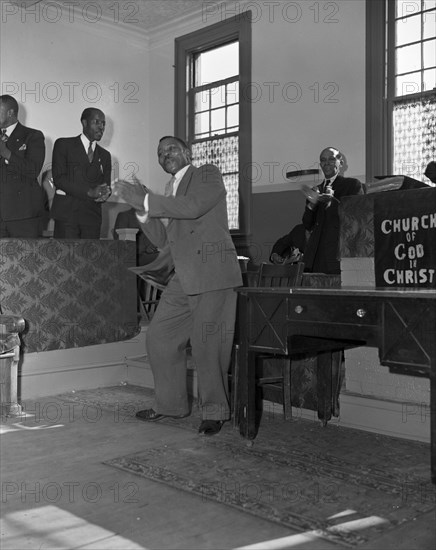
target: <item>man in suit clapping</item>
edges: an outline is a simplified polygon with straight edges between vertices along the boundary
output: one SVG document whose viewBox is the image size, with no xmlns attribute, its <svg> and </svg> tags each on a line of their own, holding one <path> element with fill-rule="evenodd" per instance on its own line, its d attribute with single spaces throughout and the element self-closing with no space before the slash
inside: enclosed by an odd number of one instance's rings
<svg viewBox="0 0 436 550">
<path fill-rule="evenodd" d="M 342 153 L 334 147 L 328 147 L 320 153 L 320 164 L 324 177 L 323 183 L 313 188 L 303 185 L 302 190 L 306 198 L 306 204 L 302 219 L 303 224 L 306 230 L 312 232 L 306 246 L 304 255 L 305 271 L 317 273 L 334 274 L 340 274 L 339 245 L 339 237 L 340 233 L 338 207 L 343 196 L 362 194 L 363 190 L 361 182 L 354 178 L 343 177 L 340 173 L 344 161 Z"/>
<path fill-rule="evenodd" d="M 108 199 L 111 193 L 111 154 L 97 143 L 102 139 L 105 130 L 106 122 L 104 113 L 100 110 L 95 108 L 86 108 L 81 115 L 82 134 L 76 137 L 60 138 L 54 144 L 52 164 L 53 181 L 56 189 L 51 209 L 51 217 L 55 220 L 54 231 L 54 238 L 81 239 L 99 239 L 102 219 L 101 204 Z"/>
<path fill-rule="evenodd" d="M 199 433 L 203 435 L 216 435 L 220 430 L 223 422 L 229 418 L 228 372 L 233 341 L 237 296 L 234 288 L 243 284 L 236 252 L 228 226 L 226 193 L 221 174 L 217 167 L 211 164 L 195 167 L 191 164 L 191 151 L 185 142 L 177 137 L 167 136 L 158 141 L 158 160 L 163 170 L 172 176 L 167 185 L 165 196 L 152 193 L 137 181 L 115 183 L 115 194 L 121 197 L 136 210 L 143 230 L 174 266 L 174 273 L 163 292 L 157 309 L 150 323 L 146 337 L 147 351 L 155 382 L 155 407 L 137 412 L 137 417 L 146 421 L 155 421 L 168 416 L 179 418 L 190 414 L 186 380 L 186 353 L 189 342 L 197 372 L 201 418 Z"/>
</svg>

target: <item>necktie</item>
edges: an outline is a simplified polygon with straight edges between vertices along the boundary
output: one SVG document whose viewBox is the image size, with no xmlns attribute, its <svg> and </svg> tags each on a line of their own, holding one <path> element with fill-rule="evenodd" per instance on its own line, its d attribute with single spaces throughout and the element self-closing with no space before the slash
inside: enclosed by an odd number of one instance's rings
<svg viewBox="0 0 436 550">
<path fill-rule="evenodd" d="M 174 191 L 174 188 L 175 176 L 172 176 L 168 183 L 167 181 L 165 192 L 165 196 L 172 196 Z"/>
<path fill-rule="evenodd" d="M 92 163 L 94 154 L 92 147 L 92 142 L 90 142 L 88 149 L 88 158 L 90 163 Z"/>
<path fill-rule="evenodd" d="M 174 188 L 175 176 L 172 176 L 170 180 L 167 183 L 165 189 L 165 196 L 172 196 L 174 191 Z M 167 227 L 169 222 L 169 218 L 161 218 L 162 223 Z"/>
<path fill-rule="evenodd" d="M 1 130 L 1 134 L 0 139 L 2 142 L 7 142 L 8 138 L 7 134 L 6 133 L 6 128 L 2 128 Z M 4 158 L 1 155 L 0 154 L 0 159 Z M 7 162 L 6 159 L 5 162 Z"/>
</svg>

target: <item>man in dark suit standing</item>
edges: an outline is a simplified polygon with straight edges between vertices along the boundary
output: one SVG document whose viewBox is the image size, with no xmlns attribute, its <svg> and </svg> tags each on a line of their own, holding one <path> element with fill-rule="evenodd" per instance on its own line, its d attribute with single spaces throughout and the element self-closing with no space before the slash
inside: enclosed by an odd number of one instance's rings
<svg viewBox="0 0 436 550">
<path fill-rule="evenodd" d="M 340 274 L 339 247 L 339 238 L 340 230 L 339 223 L 338 206 L 343 196 L 362 194 L 363 190 L 361 182 L 357 179 L 344 177 L 339 174 L 344 158 L 338 149 L 330 147 L 322 151 L 320 157 L 320 163 L 325 179 L 321 184 L 313 188 L 304 185 L 302 191 L 306 197 L 306 205 L 302 220 L 304 226 L 311 234 L 306 247 L 304 255 L 305 271 L 316 273 Z"/>
<path fill-rule="evenodd" d="M 102 219 L 101 204 L 107 200 L 111 193 L 111 154 L 98 144 L 104 133 L 106 122 L 104 113 L 100 110 L 95 108 L 88 108 L 83 111 L 81 118 L 83 133 L 77 137 L 65 138 L 60 138 L 55 142 L 53 152 L 52 169 L 54 185 L 56 189 L 51 209 L 51 217 L 55 220 L 54 229 L 54 238 L 85 239 L 99 239 Z"/>
<path fill-rule="evenodd" d="M 37 180 L 43 165 L 45 157 L 45 142 L 43 132 L 23 126 L 17 119 L 19 107 L 17 101 L 11 96 L 3 94 L 0 98 L 0 127 L 1 131 L 0 142 L 0 238 L 38 238 L 42 233 L 42 218 L 44 211 L 44 193 Z"/>
<path fill-rule="evenodd" d="M 213 435 L 219 432 L 223 422 L 230 417 L 227 375 L 230 363 L 236 312 L 236 294 L 234 288 L 243 284 L 236 252 L 228 226 L 226 192 L 219 169 L 213 165 L 205 165 L 198 168 L 191 165 L 191 151 L 180 138 L 168 136 L 160 140 L 158 148 L 158 160 L 164 171 L 172 175 L 164 196 L 151 193 L 138 182 L 117 182 L 114 192 L 137 210 L 144 231 L 174 265 L 175 272 L 164 290 L 147 332 L 147 351 L 155 381 L 155 407 L 138 412 L 137 417 L 146 421 L 155 421 L 167 416 L 179 418 L 189 414 L 186 375 L 186 347 L 190 344 L 198 378 L 199 397 L 202 420 L 198 432 L 203 435 Z"/>
</svg>

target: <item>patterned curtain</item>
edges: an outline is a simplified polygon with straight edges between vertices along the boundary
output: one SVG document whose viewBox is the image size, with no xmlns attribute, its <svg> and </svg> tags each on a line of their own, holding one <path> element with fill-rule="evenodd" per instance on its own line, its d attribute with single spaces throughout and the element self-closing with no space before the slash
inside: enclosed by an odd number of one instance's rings
<svg viewBox="0 0 436 550">
<path fill-rule="evenodd" d="M 221 138 L 205 141 L 197 142 L 192 145 L 193 165 L 200 166 L 207 163 L 216 165 L 220 169 L 227 192 L 227 205 L 229 226 L 230 230 L 239 229 L 239 137 L 235 135 Z"/>
<path fill-rule="evenodd" d="M 394 174 L 400 175 L 404 174 L 434 186 L 424 175 L 425 168 L 430 161 L 436 160 L 436 93 L 432 96 L 424 98 L 403 99 L 395 103 L 393 111 L 393 134 Z"/>
</svg>

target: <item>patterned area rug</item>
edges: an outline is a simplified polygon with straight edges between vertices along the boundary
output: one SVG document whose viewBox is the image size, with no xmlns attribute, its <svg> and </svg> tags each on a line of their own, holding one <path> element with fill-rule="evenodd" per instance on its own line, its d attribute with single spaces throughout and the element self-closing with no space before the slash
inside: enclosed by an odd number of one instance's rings
<svg viewBox="0 0 436 550">
<path fill-rule="evenodd" d="M 430 445 L 329 425 L 323 429 L 319 424 L 299 419 L 285 423 L 280 415 L 264 414 L 257 438 L 252 442 L 246 442 L 228 422 L 217 437 L 207 438 L 198 436 L 199 414 L 194 404 L 192 416 L 181 420 L 165 419 L 158 424 L 175 426 L 188 432 L 181 442 L 156 447 L 106 461 L 106 465 L 121 469 L 196 495 L 200 498 L 215 501 L 290 528 L 297 532 L 333 541 L 347 547 L 353 547 L 377 538 L 382 534 L 435 508 L 435 489 L 430 480 Z M 136 411 L 150 405 L 151 392 L 132 386 L 125 386 L 58 396 L 65 400 L 90 404 L 133 418 Z"/>
</svg>

